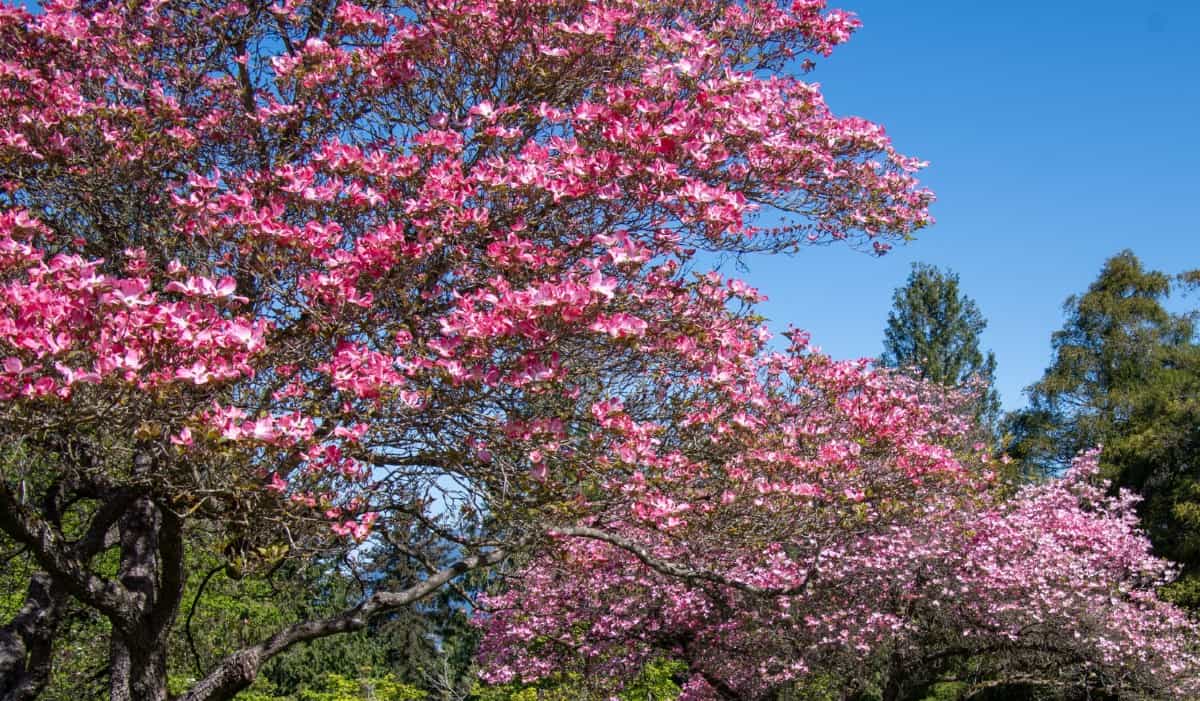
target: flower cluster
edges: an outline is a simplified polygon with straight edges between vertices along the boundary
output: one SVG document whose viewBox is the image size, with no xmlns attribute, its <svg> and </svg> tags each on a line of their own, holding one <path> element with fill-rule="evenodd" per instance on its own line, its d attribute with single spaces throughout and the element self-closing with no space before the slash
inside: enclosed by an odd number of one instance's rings
<svg viewBox="0 0 1200 701">
<path fill-rule="evenodd" d="M 678 7 L 636 0 L 500 2 L 440 0 L 390 8 L 343 2 L 328 17 L 300 3 L 91 5 L 52 0 L 34 12 L 5 5 L 0 19 L 0 277 L 0 391 L 15 433 L 37 426 L 102 426 L 116 438 L 158 441 L 169 460 L 160 476 L 171 488 L 195 493 L 197 475 L 229 475 L 228 455 L 240 453 L 238 484 L 256 480 L 304 504 L 353 503 L 374 514 L 363 491 L 395 504 L 394 490 L 437 489 L 449 472 L 506 503 L 516 499 L 511 472 L 534 472 L 545 497 L 580 478 L 576 464 L 592 445 L 573 446 L 598 388 L 660 373 L 731 379 L 763 343 L 744 307 L 760 296 L 741 281 L 689 274 L 697 250 L 784 250 L 806 241 L 848 239 L 882 249 L 928 223 L 931 196 L 913 177 L 921 163 L 896 152 L 880 126 L 831 113 L 816 86 L 784 71 L 799 55 L 826 55 L 858 26 L 857 19 L 820 2 L 695 0 Z M 570 438 L 513 439 L 505 427 L 543 409 L 568 421 Z M 489 462 L 466 461 L 452 445 L 488 445 Z M 296 416 L 320 428 L 306 433 L 276 428 Z M 344 429 L 368 417 L 370 429 L 348 438 Z M 643 448 L 630 445 L 615 453 L 633 460 Z M 727 430 L 752 430 L 744 416 Z M 371 479 L 376 467 L 395 481 Z M 221 470 L 195 468 L 215 459 Z"/>
</svg>

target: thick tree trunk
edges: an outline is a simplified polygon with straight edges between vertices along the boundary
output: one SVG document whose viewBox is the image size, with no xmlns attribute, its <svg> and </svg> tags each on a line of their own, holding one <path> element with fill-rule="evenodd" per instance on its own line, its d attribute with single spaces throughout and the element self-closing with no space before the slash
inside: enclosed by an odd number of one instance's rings
<svg viewBox="0 0 1200 701">
<path fill-rule="evenodd" d="M 65 605 L 65 595 L 61 589 L 55 587 L 50 577 L 44 573 L 36 573 L 31 578 L 23 607 L 9 624 L 0 630 L 0 701 L 28 701 L 38 697 L 48 681 L 51 668 L 52 643 L 62 618 Z"/>
<path fill-rule="evenodd" d="M 73 543 L 66 541 L 57 522 L 48 522 L 26 507 L 22 497 L 0 481 L 0 530 L 29 548 L 46 574 L 36 575 L 27 609 L 9 626 L 0 630 L 0 683 L 5 684 L 0 701 L 25 701 L 39 694 L 49 674 L 50 646 L 68 596 L 104 615 L 113 626 L 109 642 L 109 691 L 111 701 L 167 701 L 167 654 L 169 634 L 179 610 L 185 584 L 183 522 L 179 516 L 146 494 L 90 489 L 86 495 L 102 504 L 83 538 Z M 177 701 L 228 701 L 253 682 L 264 662 L 294 645 L 363 628 L 372 615 L 410 605 L 471 570 L 500 563 L 509 554 L 502 549 L 466 557 L 402 591 L 376 591 L 360 605 L 328 618 L 294 623 L 259 643 L 226 657 Z M 91 567 L 93 556 L 115 545 L 119 547 L 120 561 L 116 578 L 99 576 Z M 154 468 L 144 452 L 135 458 L 135 472 Z"/>
<path fill-rule="evenodd" d="M 167 701 L 167 652 L 170 630 L 177 614 L 184 587 L 182 521 L 144 496 L 135 502 L 119 523 L 121 558 L 118 579 L 136 603 L 137 609 L 126 621 L 114 624 L 110 645 L 110 701 Z"/>
<path fill-rule="evenodd" d="M 143 641 L 133 640 L 114 634 L 110 642 L 110 701 L 167 701 L 166 647 L 151 641 L 149 646 Z"/>
<path fill-rule="evenodd" d="M 183 520 L 148 494 L 108 489 L 101 485 L 57 483 L 45 492 L 40 512 L 30 507 L 23 491 L 0 482 L 0 530 L 28 548 L 44 572 L 33 575 L 25 607 L 11 623 L 0 630 L 0 701 L 22 701 L 38 696 L 49 676 L 52 644 L 69 596 L 107 617 L 112 627 L 109 643 L 109 688 L 112 701 L 167 701 L 167 654 L 169 634 L 177 614 L 185 585 Z M 95 500 L 99 506 L 81 537 L 71 541 L 63 534 L 61 506 L 72 497 Z M 94 556 L 117 545 L 120 558 L 116 578 L 105 578 L 92 569 Z M 152 474 L 155 467 L 149 451 L 138 451 L 133 464 L 134 473 Z"/>
<path fill-rule="evenodd" d="M 899 701 L 906 677 L 905 662 L 898 653 L 893 653 L 889 660 L 886 680 L 882 692 L 881 701 Z"/>
<path fill-rule="evenodd" d="M 881 701 L 899 701 L 901 687 L 895 676 L 889 676 L 882 693 Z"/>
</svg>

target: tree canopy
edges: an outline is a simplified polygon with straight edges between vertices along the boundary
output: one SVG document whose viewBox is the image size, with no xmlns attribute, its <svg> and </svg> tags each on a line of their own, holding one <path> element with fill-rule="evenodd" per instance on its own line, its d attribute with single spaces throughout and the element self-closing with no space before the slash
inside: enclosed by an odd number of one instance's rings
<svg viewBox="0 0 1200 701">
<path fill-rule="evenodd" d="M 882 250 L 926 223 L 930 195 L 913 178 L 919 162 L 895 152 L 880 126 L 831 114 L 817 87 L 784 70 L 798 57 L 826 55 L 858 25 L 852 16 L 815 2 L 459 2 L 58 2 L 30 9 L 5 4 L 0 14 L 0 431 L 5 453 L 0 488 L 0 529 L 37 562 L 21 612 L 4 631 L 0 663 L 6 695 L 29 699 L 45 686 L 65 606 L 82 605 L 108 621 L 107 681 L 112 699 L 166 699 L 169 640 L 179 621 L 189 544 L 216 543 L 230 576 L 286 558 L 345 555 L 387 522 L 390 546 L 420 573 L 396 588 L 372 587 L 345 610 L 285 623 L 211 664 L 180 699 L 225 700 L 250 685 L 267 661 L 298 643 L 364 628 L 374 616 L 417 602 L 473 569 L 491 565 L 606 506 L 617 485 L 653 478 L 695 450 L 685 419 L 723 433 L 736 413 L 727 403 L 766 340 L 747 306 L 759 293 L 738 281 L 692 272 L 695 251 L 780 251 L 808 241 L 851 240 Z M 618 403 L 637 426 L 662 425 L 654 436 L 601 420 Z"/>
</svg>

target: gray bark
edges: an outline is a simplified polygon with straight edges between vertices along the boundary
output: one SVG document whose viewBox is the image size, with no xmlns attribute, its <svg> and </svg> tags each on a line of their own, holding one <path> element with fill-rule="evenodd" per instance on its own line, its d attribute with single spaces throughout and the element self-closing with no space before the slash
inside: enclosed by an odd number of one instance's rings
<svg viewBox="0 0 1200 701">
<path fill-rule="evenodd" d="M 183 520 L 150 496 L 121 493 L 88 494 L 103 503 L 82 539 L 68 543 L 54 518 L 47 520 L 8 487 L 0 483 L 0 530 L 27 547 L 43 571 L 34 576 L 25 610 L 0 632 L 0 701 L 24 701 L 36 697 L 48 680 L 52 639 L 69 598 L 103 614 L 113 624 L 109 645 L 109 692 L 111 701 L 167 701 L 167 653 L 169 636 L 179 610 L 185 582 Z M 495 550 L 462 559 L 403 591 L 375 593 L 358 606 L 328 618 L 297 623 L 252 646 L 228 656 L 176 701 L 227 701 L 250 685 L 266 661 L 297 644 L 366 627 L 371 616 L 415 603 L 468 571 L 498 563 L 507 557 L 507 551 Z M 91 560 L 99 551 L 118 546 L 121 560 L 115 578 L 103 578 L 91 569 Z M 135 470 L 149 467 L 135 460 Z"/>
<path fill-rule="evenodd" d="M 52 642 L 62 619 L 65 605 L 65 595 L 61 588 L 56 588 L 48 575 L 37 572 L 30 580 L 24 605 L 9 624 L 0 629 L 0 701 L 27 701 L 37 697 L 48 682 L 51 669 Z"/>
<path fill-rule="evenodd" d="M 182 531 L 182 521 L 147 497 L 136 501 L 119 523 L 121 559 L 118 580 L 136 604 L 120 624 L 115 621 L 110 644 L 110 696 L 113 701 L 167 701 L 167 651 L 170 631 L 177 615 L 184 585 Z"/>
</svg>

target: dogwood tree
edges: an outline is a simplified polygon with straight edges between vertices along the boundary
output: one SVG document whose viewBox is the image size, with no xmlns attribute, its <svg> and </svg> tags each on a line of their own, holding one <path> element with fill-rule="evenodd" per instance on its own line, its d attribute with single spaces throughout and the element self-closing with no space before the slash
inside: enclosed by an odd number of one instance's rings
<svg viewBox="0 0 1200 701">
<path fill-rule="evenodd" d="M 969 472 L 954 454 L 967 427 L 960 411 L 912 380 L 871 372 L 864 362 L 836 362 L 804 351 L 804 336 L 794 336 L 793 353 L 766 361 L 761 382 L 748 373 L 738 387 L 750 388 L 738 403 L 733 397 L 687 419 L 698 439 L 653 478 L 617 487 L 647 495 L 630 503 L 616 502 L 576 526 L 561 527 L 548 552 L 531 560 L 512 589 L 483 601 L 485 679 L 494 682 L 529 681 L 560 671 L 578 671 L 599 682 L 633 678 L 642 664 L 664 655 L 688 664 L 687 698 L 754 698 L 811 671 L 852 667 L 907 624 L 901 610 L 889 608 L 889 601 L 911 587 L 924 553 L 911 529 L 933 522 L 950 503 L 967 510 L 981 490 L 971 487 L 983 477 Z M 608 413 L 606 422 L 632 422 L 621 413 Z M 725 404 L 742 407 L 735 413 L 720 410 Z"/>
<path fill-rule="evenodd" d="M 0 696 L 34 698 L 51 674 L 57 629 L 69 608 L 83 606 L 107 620 L 111 698 L 165 699 L 168 639 L 179 613 L 189 546 L 220 551 L 232 576 L 307 552 L 350 550 L 383 521 L 390 544 L 426 573 L 404 589 L 367 591 L 360 606 L 323 620 L 302 620 L 229 655 L 180 696 L 189 701 L 229 698 L 252 682 L 265 661 L 296 643 L 359 628 L 374 614 L 411 603 L 460 576 L 616 507 L 669 528 L 697 495 L 667 496 L 645 485 L 694 473 L 696 491 L 735 468 L 775 495 L 769 458 L 723 463 L 721 442 L 696 444 L 688 423 L 733 434 L 762 426 L 738 401 L 766 401 L 769 391 L 740 385 L 757 372 L 764 338 L 748 307 L 758 292 L 697 268 L 695 251 L 784 251 L 808 241 L 848 240 L 881 251 L 926 223 L 930 196 L 912 177 L 920 164 L 895 152 L 880 126 L 831 114 L 818 89 L 795 74 L 848 38 L 858 21 L 817 1 L 432 0 L 421 2 L 131 0 L 52 0 L 35 8 L 0 6 L 0 527 L 37 565 L 23 608 L 0 632 Z M 854 444 L 828 445 L 830 464 L 851 458 Z M 738 587 L 776 587 L 752 577 L 735 572 Z"/>
<path fill-rule="evenodd" d="M 1157 598 L 1156 590 L 1176 575 L 1168 563 L 1152 556 L 1149 540 L 1136 527 L 1134 495 L 1106 496 L 1107 484 L 1096 480 L 1098 451 L 1081 456 L 1063 479 L 1022 489 L 1012 500 L 997 499 L 991 472 L 943 455 L 930 464 L 927 427 L 955 429 L 936 422 L 918 396 L 891 386 L 892 405 L 886 412 L 859 413 L 865 405 L 879 406 L 879 380 L 837 363 L 804 367 L 804 388 L 833 395 L 811 405 L 786 437 L 792 449 L 752 447 L 732 461 L 767 458 L 776 471 L 767 479 L 757 470 L 728 470 L 724 484 L 712 480 L 700 492 L 719 493 L 720 499 L 669 502 L 661 495 L 658 511 L 618 511 L 567 529 L 519 573 L 519 585 L 485 599 L 476 619 L 486 633 L 480 653 L 486 681 L 533 683 L 569 672 L 590 681 L 598 698 L 619 690 L 642 666 L 664 657 L 686 664 L 682 700 L 779 699 L 779 691 L 814 680 L 847 696 L 873 689 L 886 701 L 895 701 L 934 682 L 960 682 L 967 696 L 998 686 L 1017 684 L 1070 694 L 1106 693 L 1126 698 L 1187 699 L 1200 692 L 1200 630 L 1184 611 Z"/>
</svg>

